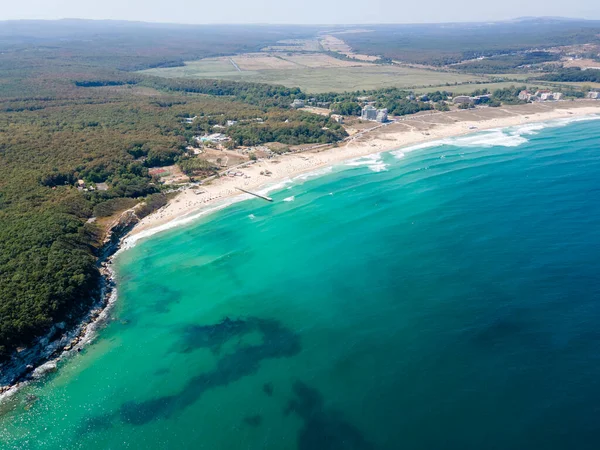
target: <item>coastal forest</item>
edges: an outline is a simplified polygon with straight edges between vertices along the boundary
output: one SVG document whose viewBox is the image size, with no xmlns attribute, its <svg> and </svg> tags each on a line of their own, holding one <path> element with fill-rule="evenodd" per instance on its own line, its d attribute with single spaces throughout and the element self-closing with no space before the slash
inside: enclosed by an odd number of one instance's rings
<svg viewBox="0 0 600 450">
<path fill-rule="evenodd" d="M 32 27 L 30 40 L 17 41 L 6 27 L 0 28 L 0 227 L 0 361 L 49 331 L 54 324 L 62 324 L 57 333 L 80 317 L 98 297 L 99 273 L 96 263 L 105 230 L 89 219 L 98 215 L 108 215 L 141 202 L 160 207 L 161 186 L 149 173 L 149 168 L 172 164 L 185 158 L 185 149 L 192 137 L 227 119 L 240 122 L 230 130 L 237 142 L 249 145 L 273 141 L 291 144 L 335 142 L 347 135 L 343 128 L 328 118 L 290 109 L 289 104 L 301 92 L 287 88 L 239 83 L 163 80 L 135 75 L 130 70 L 177 62 L 183 58 L 224 52 L 246 51 L 272 42 L 255 30 L 239 29 L 237 35 L 218 33 L 193 49 L 186 48 L 186 38 L 195 41 L 193 32 L 181 31 L 176 49 L 170 47 L 165 36 L 164 48 L 152 40 L 161 38 L 161 30 L 143 31 L 134 26 L 133 37 L 119 36 L 126 44 L 104 47 L 102 40 L 90 49 L 82 45 L 82 25 L 69 23 L 51 30 Z M 65 43 L 56 46 L 49 43 L 65 34 L 69 35 Z M 199 120 L 192 125 L 184 123 L 182 118 L 199 115 Z M 105 190 L 81 188 L 79 179 L 89 186 L 105 185 Z M 140 34 L 146 39 L 141 49 L 133 43 Z M 103 39 L 110 41 L 117 38 L 108 28 Z M 142 52 L 158 45 L 158 51 Z M 260 117 L 260 123 L 249 120 Z"/>
<path fill-rule="evenodd" d="M 0 363 L 48 332 L 62 333 L 82 316 L 98 298 L 100 277 L 98 262 L 108 223 L 95 219 L 108 218 L 141 203 L 144 215 L 165 204 L 165 189 L 151 169 L 178 164 L 184 174 L 214 173 L 217 169 L 202 159 L 193 159 L 188 149 L 196 136 L 214 132 L 216 126 L 222 127 L 234 146 L 256 146 L 272 142 L 289 145 L 337 143 L 349 136 L 345 128 L 330 116 L 289 108 L 296 99 L 325 108 L 331 113 L 358 117 L 362 104 L 356 99 L 367 96 L 377 108 L 387 108 L 390 114 L 399 116 L 434 109 L 447 110 L 446 100 L 458 83 L 448 83 L 424 96 L 390 86 L 333 93 L 336 79 L 325 72 L 332 91 L 314 93 L 277 84 L 209 78 L 167 78 L 139 72 L 146 69 L 181 67 L 189 60 L 259 52 L 284 40 L 316 40 L 331 29 L 303 26 L 184 26 L 103 21 L 64 20 L 51 22 L 24 21 L 0 23 Z M 354 50 L 378 56 L 376 70 L 386 70 L 396 58 L 433 66 L 456 63 L 459 67 L 428 72 L 443 80 L 444 74 L 517 72 L 525 65 L 556 64 L 558 56 L 545 50 L 505 55 L 541 45 L 567 45 L 599 41 L 600 26 L 593 21 L 585 26 L 571 23 L 537 27 L 537 34 L 516 25 L 505 25 L 492 32 L 470 26 L 445 28 L 437 26 L 378 26 L 370 33 L 346 33 L 344 38 Z M 600 82 L 597 70 L 559 69 L 534 74 L 540 82 Z M 517 96 L 522 84 L 517 81 L 513 86 L 473 86 L 473 95 L 490 94 L 489 106 L 519 102 Z M 354 57 L 321 48 L 322 54 L 340 64 L 355 61 Z M 492 80 L 468 76 L 465 83 Z M 490 59 L 470 61 L 482 55 Z"/>
</svg>

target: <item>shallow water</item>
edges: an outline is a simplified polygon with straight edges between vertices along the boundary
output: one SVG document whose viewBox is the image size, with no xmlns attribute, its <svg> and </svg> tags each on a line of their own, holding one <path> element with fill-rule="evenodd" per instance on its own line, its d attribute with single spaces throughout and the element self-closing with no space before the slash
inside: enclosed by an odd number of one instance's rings
<svg viewBox="0 0 600 450">
<path fill-rule="evenodd" d="M 59 373 L 24 390 L 7 406 L 10 411 L 0 418 L 0 442 L 3 448 L 57 449 L 62 448 L 348 449 L 491 448 L 597 448 L 600 388 L 600 269 L 600 120 L 498 130 L 354 160 L 316 178 L 304 176 L 272 193 L 273 205 L 256 199 L 238 203 L 188 225 L 145 239 L 116 259 L 120 295 L 112 322 L 85 352 L 61 364 Z"/>
</svg>

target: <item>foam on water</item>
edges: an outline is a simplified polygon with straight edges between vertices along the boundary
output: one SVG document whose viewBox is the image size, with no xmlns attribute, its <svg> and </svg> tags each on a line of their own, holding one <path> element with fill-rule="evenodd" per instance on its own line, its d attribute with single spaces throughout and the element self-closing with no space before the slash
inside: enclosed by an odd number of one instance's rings
<svg viewBox="0 0 600 450">
<path fill-rule="evenodd" d="M 139 240 L 152 236 L 158 233 L 172 229 L 181 226 L 189 224 L 202 217 L 217 211 L 224 209 L 233 204 L 253 198 L 253 197 L 247 194 L 243 194 L 226 200 L 212 207 L 208 207 L 173 220 L 164 224 L 148 229 L 134 235 L 127 236 L 123 241 L 120 249 L 117 253 L 134 247 Z"/>
<path fill-rule="evenodd" d="M 383 162 L 382 158 L 381 153 L 377 153 L 365 156 L 353 159 L 345 163 L 346 166 L 361 166 L 365 165 L 374 172 L 379 172 L 387 170 L 388 165 Z"/>
<path fill-rule="evenodd" d="M 478 133 L 474 135 L 443 140 L 442 142 L 446 145 L 461 147 L 481 147 L 486 148 L 499 146 L 506 147 L 516 147 L 528 142 L 528 139 L 527 139 L 517 132 L 515 133 L 507 133 L 500 129 L 494 129 L 484 132 Z"/>
<path fill-rule="evenodd" d="M 294 180 L 292 181 L 298 182 L 305 181 L 309 179 L 319 177 L 330 173 L 334 170 L 332 166 L 328 166 L 326 167 L 309 172 L 298 175 L 292 179 Z"/>
<path fill-rule="evenodd" d="M 438 141 L 434 141 L 415 145 L 407 147 L 405 147 L 400 150 L 389 152 L 398 159 L 403 158 L 405 154 L 413 151 L 426 149 L 435 147 L 443 145 L 443 141 L 439 140 Z"/>
<path fill-rule="evenodd" d="M 261 189 L 256 192 L 261 195 L 266 195 L 271 192 L 279 190 L 281 190 L 287 186 L 288 186 L 293 183 L 293 179 L 288 178 L 278 182 L 268 185 Z"/>
<path fill-rule="evenodd" d="M 329 166 L 324 168 L 323 168 L 312 171 L 298 175 L 292 178 L 287 178 L 279 182 L 268 185 L 261 189 L 256 192 L 262 195 L 266 195 L 271 192 L 281 190 L 285 188 L 289 189 L 295 184 L 300 184 L 305 181 L 312 178 L 316 178 L 327 174 L 333 172 L 333 166 Z"/>
<path fill-rule="evenodd" d="M 600 115 L 590 115 L 586 116 L 560 119 L 555 119 L 544 122 L 530 123 L 511 127 L 494 129 L 477 132 L 469 135 L 437 140 L 403 148 L 389 153 L 399 159 L 404 157 L 406 153 L 417 150 L 421 150 L 444 145 L 463 147 L 475 147 L 488 148 L 496 146 L 511 147 L 517 147 L 530 141 L 526 136 L 530 136 L 538 134 L 542 130 L 549 128 L 561 127 L 572 123 L 589 121 L 600 120 Z"/>
<path fill-rule="evenodd" d="M 286 198 L 282 201 L 287 202 L 293 202 L 295 200 L 295 196 L 291 196 Z"/>
<path fill-rule="evenodd" d="M 549 121 L 525 124 L 506 128 L 475 132 L 469 135 L 437 140 L 406 147 L 389 153 L 397 159 L 403 158 L 409 152 L 427 149 L 444 145 L 459 147 L 475 147 L 488 148 L 497 146 L 506 147 L 517 147 L 530 141 L 525 136 L 537 135 L 541 130 L 548 128 L 561 127 L 577 122 L 600 120 L 600 115 L 590 115 L 561 119 L 554 119 Z M 214 206 L 187 215 L 167 223 L 128 237 L 123 242 L 122 249 L 132 248 L 139 240 L 179 226 L 188 224 L 199 218 L 225 208 L 229 205 L 254 198 L 250 195 L 244 194 L 227 200 Z M 334 170 L 332 165 L 309 172 L 268 185 L 256 192 L 262 195 L 266 195 L 271 192 L 281 190 L 285 188 L 291 189 L 293 185 L 301 183 L 309 179 L 329 174 Z M 388 171 L 388 165 L 383 161 L 381 152 L 348 160 L 342 165 L 353 167 L 366 166 L 374 172 Z M 294 201 L 288 198 L 284 201 Z"/>
</svg>

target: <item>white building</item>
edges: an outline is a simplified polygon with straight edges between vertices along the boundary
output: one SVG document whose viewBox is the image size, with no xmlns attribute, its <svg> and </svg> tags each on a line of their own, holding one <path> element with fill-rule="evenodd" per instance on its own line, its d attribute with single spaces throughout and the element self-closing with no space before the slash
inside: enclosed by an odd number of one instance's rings
<svg viewBox="0 0 600 450">
<path fill-rule="evenodd" d="M 297 109 L 299 108 L 303 108 L 305 105 L 305 104 L 304 100 L 299 99 L 295 99 L 290 106 Z"/>
<path fill-rule="evenodd" d="M 368 106 L 363 107 L 361 114 L 361 119 L 373 121 L 377 119 L 377 110 L 374 106 L 370 105 L 366 105 Z"/>
<path fill-rule="evenodd" d="M 590 91 L 586 96 L 587 98 L 592 99 L 596 99 L 596 100 L 600 99 L 600 92 L 592 91 Z"/>
<path fill-rule="evenodd" d="M 195 136 L 194 139 L 199 142 L 222 142 L 230 140 L 231 139 L 227 136 L 221 133 L 214 133 L 210 135 L 200 136 Z"/>
<path fill-rule="evenodd" d="M 540 101 L 554 101 L 559 100 L 562 98 L 563 94 L 558 92 L 553 92 L 549 90 L 545 89 L 546 90 L 540 90 L 536 92 L 535 96 L 539 98 Z"/>
<path fill-rule="evenodd" d="M 519 94 L 518 96 L 519 100 L 524 101 L 529 101 L 532 95 L 529 91 L 525 90 L 522 90 Z"/>
<path fill-rule="evenodd" d="M 381 109 L 377 111 L 376 120 L 376 121 L 380 123 L 384 123 L 388 121 L 388 110 L 386 109 Z"/>
</svg>

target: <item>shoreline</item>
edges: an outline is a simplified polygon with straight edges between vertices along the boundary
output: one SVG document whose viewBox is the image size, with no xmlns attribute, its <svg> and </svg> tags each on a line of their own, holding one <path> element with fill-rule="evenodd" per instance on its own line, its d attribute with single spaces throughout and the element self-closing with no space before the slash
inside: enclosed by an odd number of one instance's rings
<svg viewBox="0 0 600 450">
<path fill-rule="evenodd" d="M 103 243 L 98 252 L 98 260 L 96 264 L 100 273 L 98 291 L 92 295 L 96 298 L 89 310 L 79 318 L 75 320 L 76 324 L 70 328 L 66 327 L 64 323 L 54 325 L 46 335 L 40 338 L 31 346 L 2 366 L 2 385 L 0 385 L 0 403 L 10 398 L 32 381 L 38 380 L 58 370 L 57 364 L 62 360 L 80 352 L 82 348 L 93 341 L 99 330 L 110 318 L 110 312 L 117 299 L 117 290 L 112 262 L 118 252 L 125 237 L 132 228 L 139 220 L 135 213 L 135 208 L 123 212 L 120 216 L 111 226 Z M 61 338 L 51 338 L 63 331 Z"/>
<path fill-rule="evenodd" d="M 407 116 L 371 131 L 351 136 L 341 145 L 330 148 L 282 155 L 271 160 L 262 160 L 240 170 L 249 178 L 222 177 L 201 186 L 203 193 L 198 195 L 194 189 L 185 189 L 163 207 L 141 220 L 124 239 L 124 249 L 132 246 L 139 240 L 174 227 L 188 223 L 200 217 L 224 208 L 233 203 L 231 199 L 239 196 L 239 202 L 251 197 L 246 194 L 239 194 L 238 187 L 264 194 L 293 178 L 347 161 L 385 152 L 411 147 L 419 147 L 446 139 L 487 131 L 563 119 L 573 119 L 600 114 L 600 102 L 583 100 L 545 104 L 531 104 L 479 109 L 429 113 Z M 273 173 L 268 177 L 260 174 L 266 170 Z"/>
<path fill-rule="evenodd" d="M 210 184 L 202 185 L 203 194 L 197 195 L 193 189 L 186 189 L 170 200 L 166 206 L 139 220 L 133 210 L 125 211 L 112 227 L 103 246 L 97 263 L 101 274 L 98 299 L 78 323 L 60 338 L 50 342 L 49 338 L 55 330 L 27 350 L 27 354 L 13 364 L 13 380 L 0 389 L 0 403 L 12 396 L 29 383 L 57 370 L 57 363 L 77 352 L 96 337 L 98 331 L 109 319 L 111 309 L 117 299 L 117 288 L 111 266 L 113 258 L 123 249 L 127 249 L 141 239 L 171 228 L 191 222 L 200 217 L 227 207 L 233 203 L 251 198 L 249 194 L 240 194 L 236 187 L 240 186 L 249 190 L 256 190 L 263 193 L 278 189 L 295 177 L 313 173 L 319 177 L 320 172 L 342 162 L 396 150 L 416 150 L 446 139 L 492 130 L 562 119 L 575 119 L 600 114 L 600 101 L 585 101 L 519 105 L 513 107 L 491 108 L 420 114 L 406 117 L 369 131 L 359 132 L 349 138 L 341 145 L 325 149 L 314 149 L 301 153 L 285 154 L 272 160 L 260 161 L 243 169 L 248 178 L 220 177 Z M 260 172 L 266 170 L 273 172 L 271 177 L 262 176 Z"/>
</svg>

